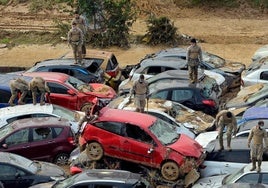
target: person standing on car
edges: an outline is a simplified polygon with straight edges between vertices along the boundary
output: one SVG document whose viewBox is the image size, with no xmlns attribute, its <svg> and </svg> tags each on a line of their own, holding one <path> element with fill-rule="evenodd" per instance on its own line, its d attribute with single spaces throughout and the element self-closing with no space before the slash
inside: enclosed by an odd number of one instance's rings
<svg viewBox="0 0 268 188">
<path fill-rule="evenodd" d="M 144 112 L 144 110 L 146 103 L 146 97 L 148 103 L 148 97 L 149 91 L 148 82 L 144 79 L 144 75 L 142 74 L 141 74 L 138 80 L 135 81 L 133 87 L 131 91 L 131 95 L 134 95 L 135 99 L 136 111 L 139 112 Z"/>
<path fill-rule="evenodd" d="M 191 44 L 187 49 L 186 59 L 188 67 L 189 75 L 189 79 L 192 84 L 193 82 L 193 84 L 198 82 L 198 67 L 200 62 L 203 61 L 202 52 L 201 47 L 197 45 L 196 39 L 192 38 L 194 39 L 191 39 Z"/>
<path fill-rule="evenodd" d="M 24 79 L 20 78 L 18 78 L 10 80 L 9 84 L 11 92 L 11 96 L 8 102 L 8 103 L 10 106 L 14 106 L 14 100 L 18 97 L 19 91 L 21 94 L 19 98 L 18 103 L 20 105 L 26 104 L 24 102 L 24 98 L 25 98 L 29 89 L 28 84 Z"/>
<path fill-rule="evenodd" d="M 261 166 L 263 153 L 266 149 L 268 145 L 267 141 L 267 133 L 265 129 L 263 128 L 264 124 L 264 122 L 263 121 L 259 121 L 257 125 L 252 128 L 251 127 L 250 133 L 248 137 L 248 147 L 251 149 L 250 154 L 252 163 L 252 167 L 250 170 L 250 171 L 254 171 L 256 168 L 256 161 L 258 161 L 257 173 L 261 171 Z M 265 143 L 265 149 L 263 146 L 263 140 Z M 253 142 L 251 145 L 251 141 L 253 140 Z"/>
<path fill-rule="evenodd" d="M 83 37 L 83 32 L 77 27 L 77 23 L 76 22 L 72 22 L 72 28 L 69 30 L 68 35 L 68 44 L 71 45 L 73 52 L 75 60 L 75 64 L 79 63 L 80 65 L 82 61 L 82 47 L 84 36 Z"/>
<path fill-rule="evenodd" d="M 237 131 L 237 122 L 235 117 L 233 113 L 227 110 L 221 110 L 216 116 L 215 121 L 217 126 L 218 132 L 218 136 L 220 148 L 219 147 L 220 152 L 222 150 L 224 150 L 223 139 L 223 133 L 225 128 L 227 128 L 227 133 L 226 131 L 227 137 L 227 150 L 230 151 L 231 151 L 231 142 L 232 132 L 234 136 L 235 135 Z"/>
<path fill-rule="evenodd" d="M 85 18 L 81 15 L 80 15 L 78 11 L 75 11 L 74 17 L 75 16 L 72 21 L 73 22 L 71 23 L 76 22 L 78 28 L 82 31 L 84 38 L 85 39 L 87 35 L 87 29 L 86 22 Z M 82 53 L 82 58 L 85 58 L 86 54 L 86 50 L 85 41 L 84 39 L 81 47 Z"/>
<path fill-rule="evenodd" d="M 50 93 L 50 91 L 45 81 L 42 77 L 35 77 L 30 81 L 29 86 L 29 87 L 32 93 L 33 103 L 35 106 L 37 102 L 37 94 L 39 93 L 41 94 L 40 99 L 40 105 L 44 105 L 45 103 L 45 97 L 46 91 L 49 95 Z"/>
</svg>

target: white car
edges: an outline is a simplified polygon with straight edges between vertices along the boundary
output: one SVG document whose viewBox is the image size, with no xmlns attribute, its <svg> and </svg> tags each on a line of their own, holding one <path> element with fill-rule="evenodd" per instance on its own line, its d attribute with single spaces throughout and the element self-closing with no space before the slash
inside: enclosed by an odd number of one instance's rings
<svg viewBox="0 0 268 188">
<path fill-rule="evenodd" d="M 192 187 L 193 188 L 218 188 L 223 185 L 226 185 L 234 183 L 251 183 L 255 184 L 259 183 L 268 184 L 268 162 L 262 162 L 261 170 L 262 171 L 258 173 L 255 171 L 250 171 L 252 164 L 248 164 L 237 171 L 233 173 L 225 175 L 213 176 L 199 179 Z"/>
<path fill-rule="evenodd" d="M 145 108 L 145 113 L 147 113 L 157 117 L 173 125 L 177 126 L 177 132 L 186 134 L 191 137 L 194 138 L 193 132 L 196 134 L 209 130 L 214 130 L 215 126 L 214 125 L 215 119 L 211 116 L 204 113 L 200 111 L 195 111 L 181 104 L 174 102 L 166 100 L 158 99 L 149 99 Z M 126 110 L 135 111 L 134 100 L 124 96 L 120 96 L 109 103 L 107 107 L 118 109 L 122 109 Z"/>
<path fill-rule="evenodd" d="M 268 45 L 265 45 L 256 50 L 252 57 L 252 62 L 254 62 L 252 63 L 257 62 L 261 59 L 268 56 Z"/>
<path fill-rule="evenodd" d="M 19 105 L 11 107 L 0 108 L 0 128 L 18 119 L 21 119 L 33 117 L 46 117 L 50 116 L 63 118 L 69 120 L 71 126 L 76 134 L 79 130 L 79 126 L 83 123 L 85 116 L 85 112 L 70 110 L 66 108 L 54 104 L 50 104 L 46 103 L 47 104 L 40 106 L 42 105 L 36 104 L 38 105 L 29 104 Z"/>
<path fill-rule="evenodd" d="M 242 81 L 241 86 L 244 87 L 252 85 L 259 83 L 268 83 L 268 59 L 267 57 L 262 59 L 258 62 L 257 62 L 250 64 L 248 68 L 242 72 L 241 79 Z"/>
</svg>

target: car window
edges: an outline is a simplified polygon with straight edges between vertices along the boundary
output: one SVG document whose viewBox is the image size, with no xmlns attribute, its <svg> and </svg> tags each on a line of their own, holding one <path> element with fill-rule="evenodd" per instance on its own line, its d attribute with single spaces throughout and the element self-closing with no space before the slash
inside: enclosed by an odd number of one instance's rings
<svg viewBox="0 0 268 188">
<path fill-rule="evenodd" d="M 100 128 L 116 134 L 120 134 L 118 135 L 122 134 L 122 125 L 123 127 L 122 123 L 118 122 L 98 122 L 94 124 L 96 125 L 95 126 L 99 127 Z"/>
<path fill-rule="evenodd" d="M 118 186 L 108 185 L 98 184 L 96 184 L 92 187 L 97 188 L 118 188 Z"/>
<path fill-rule="evenodd" d="M 39 141 L 43 140 L 52 139 L 52 132 L 51 128 L 47 127 L 42 127 L 40 128 L 33 128 L 33 141 Z"/>
<path fill-rule="evenodd" d="M 170 123 L 170 124 L 178 126 L 177 125 L 174 121 L 173 121 L 167 117 L 161 114 L 154 112 L 147 112 L 150 114 L 161 119 L 166 122 Z"/>
<path fill-rule="evenodd" d="M 23 129 L 21 130 L 20 130 L 14 133 L 5 139 L 5 143 L 9 146 L 19 144 L 26 143 L 28 142 L 29 134 L 29 129 Z"/>
<path fill-rule="evenodd" d="M 55 127 L 53 129 L 56 135 L 56 137 L 60 135 L 63 130 L 63 128 Z M 55 136 L 54 135 L 54 137 L 55 137 Z"/>
<path fill-rule="evenodd" d="M 226 150 L 219 152 L 215 152 L 208 154 L 207 159 L 207 160 L 214 161 L 218 161 L 233 162 L 246 163 L 250 163 L 250 153 L 249 149 L 247 150 L 234 150 L 233 148 L 232 152 L 226 151 Z"/>
<path fill-rule="evenodd" d="M 112 59 L 109 59 L 106 69 L 107 70 L 114 70 L 118 65 L 118 63 L 116 57 L 114 55 L 110 58 Z"/>
<path fill-rule="evenodd" d="M 168 99 L 168 90 L 163 90 L 165 91 L 161 91 L 152 95 L 150 98 L 157 98 L 164 99 Z"/>
<path fill-rule="evenodd" d="M 57 72 L 64 73 L 70 75 L 70 70 L 66 68 L 51 68 L 49 72 Z"/>
<path fill-rule="evenodd" d="M 262 178 L 260 183 L 267 184 L 268 184 L 268 173 L 262 173 Z"/>
<path fill-rule="evenodd" d="M 129 137 L 135 139 L 135 140 L 149 143 L 153 143 L 153 140 L 150 135 L 149 135 L 143 130 L 139 127 L 135 125 L 130 124 L 126 124 L 126 131 L 127 137 Z"/>
<path fill-rule="evenodd" d="M 10 176 L 14 177 L 16 173 L 18 173 L 22 176 L 26 175 L 24 171 L 21 170 L 16 168 L 13 166 L 2 164 L 1 163 L 0 173 L 2 177 L 6 177 Z"/>
<path fill-rule="evenodd" d="M 260 74 L 260 79 L 263 80 L 268 80 L 268 71 L 265 71 Z"/>
<path fill-rule="evenodd" d="M 26 114 L 28 115 L 23 115 L 10 118 L 6 120 L 9 124 L 10 123 L 16 120 L 28 118 L 31 118 L 33 116 L 30 114 Z"/>
<path fill-rule="evenodd" d="M 233 183 L 251 183 L 255 184 L 258 183 L 259 178 L 259 174 L 255 173 L 251 173 L 249 174 L 245 174 L 245 175 L 241 177 L 235 182 Z"/>
<path fill-rule="evenodd" d="M 10 92 L 5 91 L 1 90 L 0 91 L 0 97 L 1 95 L 0 99 L 0 103 L 7 103 L 9 100 L 11 96 Z"/>
<path fill-rule="evenodd" d="M 68 88 L 56 83 L 48 82 L 47 81 L 47 85 L 49 88 L 51 93 L 52 93 L 67 94 Z"/>
<path fill-rule="evenodd" d="M 175 101 L 180 101 L 189 100 L 193 98 L 193 91 L 188 89 L 176 89 L 178 90 L 173 90 L 172 95 L 172 99 L 170 100 Z"/>
</svg>

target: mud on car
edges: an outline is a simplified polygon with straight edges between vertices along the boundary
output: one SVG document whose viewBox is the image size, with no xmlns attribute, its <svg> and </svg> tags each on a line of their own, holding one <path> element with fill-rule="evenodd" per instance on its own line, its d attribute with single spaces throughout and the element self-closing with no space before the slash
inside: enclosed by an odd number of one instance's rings
<svg viewBox="0 0 268 188">
<path fill-rule="evenodd" d="M 191 171 L 195 171 L 204 160 L 205 156 L 203 148 L 193 139 L 183 134 L 179 134 L 175 132 L 176 127 L 150 115 L 125 110 L 113 109 L 105 107 L 100 110 L 99 117 L 93 122 L 89 123 L 83 128 L 79 141 L 79 145 L 82 151 L 86 150 L 88 158 L 92 161 L 97 161 L 101 159 L 105 156 L 112 157 L 116 159 L 128 161 L 141 165 L 157 169 L 165 180 L 174 181 L 186 175 Z"/>
</svg>

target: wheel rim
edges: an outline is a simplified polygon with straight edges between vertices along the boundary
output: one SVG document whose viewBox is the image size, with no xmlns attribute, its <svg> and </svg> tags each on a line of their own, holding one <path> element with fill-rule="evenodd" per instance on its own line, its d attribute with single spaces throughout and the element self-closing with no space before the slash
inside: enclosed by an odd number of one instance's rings
<svg viewBox="0 0 268 188">
<path fill-rule="evenodd" d="M 68 164 L 69 157 L 67 157 L 69 156 L 65 154 L 61 154 L 57 156 L 55 162 L 57 165 L 64 165 Z"/>
<path fill-rule="evenodd" d="M 173 162 L 167 162 L 162 166 L 161 171 L 161 173 L 164 179 L 165 178 L 167 180 L 173 181 L 179 178 L 179 168 L 177 164 Z"/>
<path fill-rule="evenodd" d="M 91 142 L 93 143 L 89 143 L 87 146 L 87 157 L 88 155 L 89 159 L 94 160 L 100 160 L 102 158 L 103 154 L 103 150 L 100 144 L 95 142 Z"/>
</svg>

